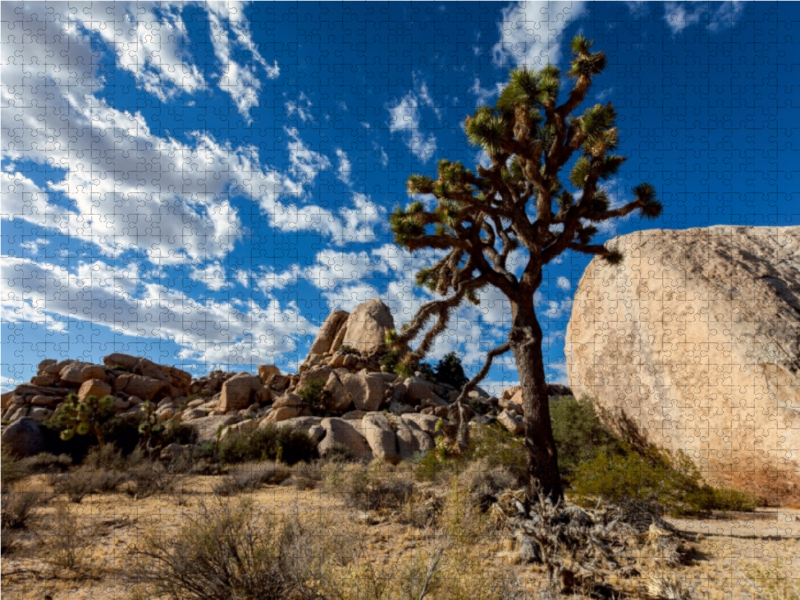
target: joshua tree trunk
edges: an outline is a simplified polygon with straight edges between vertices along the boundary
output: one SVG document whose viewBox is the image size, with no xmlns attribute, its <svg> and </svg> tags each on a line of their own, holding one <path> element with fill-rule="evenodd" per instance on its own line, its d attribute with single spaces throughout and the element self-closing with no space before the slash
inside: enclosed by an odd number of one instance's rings
<svg viewBox="0 0 800 600">
<path fill-rule="evenodd" d="M 534 311 L 532 301 L 529 306 L 517 305 L 514 311 L 514 321 L 509 337 L 509 342 L 514 355 L 519 375 L 522 392 L 525 428 L 525 443 L 527 455 L 528 488 L 533 498 L 538 492 L 555 502 L 564 497 L 558 468 L 557 453 L 552 430 L 542 350 L 542 332 Z"/>
</svg>

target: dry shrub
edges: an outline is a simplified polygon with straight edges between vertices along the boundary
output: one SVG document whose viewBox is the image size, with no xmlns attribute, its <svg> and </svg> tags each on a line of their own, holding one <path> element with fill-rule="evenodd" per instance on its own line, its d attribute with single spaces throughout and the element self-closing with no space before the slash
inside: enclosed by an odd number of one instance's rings
<svg viewBox="0 0 800 600">
<path fill-rule="evenodd" d="M 251 462 L 236 466 L 218 483 L 213 486 L 213 491 L 220 495 L 233 495 L 238 493 L 247 492 L 251 493 L 263 485 L 278 485 L 290 477 L 291 473 L 289 467 L 268 461 L 261 463 Z"/>
<path fill-rule="evenodd" d="M 106 470 L 94 470 L 83 467 L 66 473 L 56 475 L 51 478 L 51 482 L 57 494 L 65 494 L 72 503 L 79 503 L 87 496 L 92 494 L 109 493 L 114 493 L 126 479 L 125 475 L 119 472 Z"/>
<path fill-rule="evenodd" d="M 476 503 L 470 490 L 460 480 L 459 476 L 452 476 L 444 505 L 442 519 L 445 530 L 454 543 L 460 546 L 472 544 L 488 534 L 491 530 L 489 518 L 483 512 L 480 506 Z"/>
<path fill-rule="evenodd" d="M 140 499 L 159 494 L 171 494 L 177 489 L 182 479 L 181 475 L 170 473 L 162 463 L 145 461 L 129 469 L 125 474 L 127 482 L 125 490 L 127 494 L 135 499 Z"/>
<path fill-rule="evenodd" d="M 323 466 L 326 489 L 331 493 L 344 495 L 350 506 L 363 510 L 383 510 L 396 511 L 414 494 L 414 484 L 410 470 L 393 466 L 380 460 L 376 460 L 366 466 L 356 463 L 343 464 L 338 462 L 329 463 Z"/>
<path fill-rule="evenodd" d="M 49 501 L 49 494 L 39 489 L 29 489 L 20 485 L 16 485 L 3 488 L 1 505 L 2 513 L 1 518 L 3 533 L 10 529 L 21 529 L 26 528 L 34 510 Z"/>
<path fill-rule="evenodd" d="M 506 467 L 502 465 L 491 465 L 487 458 L 480 458 L 469 463 L 466 467 L 458 476 L 459 488 L 468 492 L 473 503 L 479 506 L 483 512 L 487 511 L 491 505 L 495 503 L 502 492 L 516 488 L 518 481 L 516 476 Z"/>
<path fill-rule="evenodd" d="M 219 498 L 211 504 L 201 503 L 197 515 L 185 516 L 183 524 L 177 534 L 152 529 L 144 535 L 142 544 L 133 551 L 135 560 L 128 574 L 130 582 L 149 591 L 151 596 L 185 600 L 229 600 L 237 598 L 279 599 L 293 597 L 315 597 L 311 588 L 326 580 L 328 566 L 338 567 L 348 560 L 348 550 L 354 544 L 347 544 L 342 526 L 328 521 L 303 521 L 296 515 L 286 517 L 257 511 L 255 505 L 248 500 L 228 501 Z"/>
<path fill-rule="evenodd" d="M 320 460 L 310 462 L 302 462 L 295 465 L 292 469 L 292 482 L 298 490 L 309 490 L 316 489 L 323 479 L 322 464 L 324 463 Z"/>
<path fill-rule="evenodd" d="M 70 510 L 68 504 L 64 502 L 57 502 L 55 514 L 51 518 L 47 529 L 44 535 L 46 539 L 44 555 L 44 560 L 58 575 L 58 571 L 68 571 L 78 576 L 87 575 L 87 566 L 86 557 L 90 547 L 88 543 L 89 531 Z"/>
</svg>

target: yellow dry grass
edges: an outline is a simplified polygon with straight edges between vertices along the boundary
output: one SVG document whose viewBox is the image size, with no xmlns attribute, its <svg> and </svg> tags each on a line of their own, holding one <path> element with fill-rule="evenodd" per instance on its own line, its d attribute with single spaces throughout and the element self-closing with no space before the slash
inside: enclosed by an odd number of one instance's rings
<svg viewBox="0 0 800 600">
<path fill-rule="evenodd" d="M 131 598 L 131 590 L 119 577 L 131 563 L 130 551 L 149 527 L 167 534 L 178 531 L 185 515 L 192 512 L 202 500 L 211 498 L 215 477 L 191 477 L 182 483 L 185 492 L 180 503 L 175 495 L 154 496 L 135 501 L 125 494 L 91 495 L 77 505 L 57 497 L 36 512 L 30 531 L 22 534 L 19 550 L 2 560 L 2 595 L 7 599 L 55 600 L 94 599 L 125 600 Z M 655 566 L 650 557 L 642 556 L 638 577 L 608 581 L 634 597 L 645 597 L 653 576 L 677 579 L 692 592 L 692 598 L 789 600 L 798 598 L 794 589 L 800 589 L 800 509 L 775 509 L 748 515 L 737 514 L 727 518 L 672 520 L 673 524 L 690 535 L 696 551 L 691 564 L 673 569 Z M 325 515 L 327 522 L 340 522 L 356 529 L 369 557 L 352 566 L 347 574 L 355 581 L 412 566 L 424 569 L 445 536 L 446 524 L 438 531 L 420 529 L 399 523 L 387 513 L 367 514 L 349 508 L 342 497 L 319 490 L 299 490 L 291 486 L 267 486 L 250 495 L 259 510 L 279 515 L 295 513 L 304 518 Z M 445 577 L 468 578 L 479 598 L 481 575 L 495 571 L 513 576 L 526 597 L 534 598 L 546 582 L 546 575 L 539 567 L 519 563 L 514 557 L 514 542 L 500 534 L 487 534 L 459 545 L 439 566 Z M 78 566 L 70 570 L 53 564 L 54 535 L 75 535 Z M 70 515 L 75 519 L 76 527 L 64 529 Z M 29 484 L 43 486 L 43 480 L 32 479 Z"/>
</svg>

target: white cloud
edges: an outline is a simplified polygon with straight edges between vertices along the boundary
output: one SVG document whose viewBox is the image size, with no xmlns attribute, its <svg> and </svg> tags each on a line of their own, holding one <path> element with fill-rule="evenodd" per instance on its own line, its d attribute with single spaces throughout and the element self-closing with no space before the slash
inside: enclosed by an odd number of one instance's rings
<svg viewBox="0 0 800 600">
<path fill-rule="evenodd" d="M 58 318 L 69 321 L 84 321 L 108 328 L 118 333 L 136 337 L 172 340 L 183 349 L 181 357 L 217 364 L 265 362 L 279 354 L 297 351 L 295 340 L 298 330 L 313 334 L 318 329 L 305 318 L 293 302 L 283 306 L 274 298 L 268 298 L 265 304 L 246 299 L 238 309 L 233 303 L 221 301 L 200 301 L 189 298 L 181 291 L 141 279 L 135 267 L 122 268 L 99 261 L 80 264 L 75 271 L 56 265 L 3 256 L 0 265 L 2 320 L 10 323 L 24 321 L 47 325 Z M 137 283 L 142 284 L 140 291 L 136 291 Z M 191 315 L 191 323 L 187 324 L 187 315 Z"/>
<path fill-rule="evenodd" d="M 673 34 L 678 34 L 688 27 L 706 22 L 703 16 L 708 15 L 707 22 L 708 30 L 714 33 L 733 27 L 742 15 L 746 3 L 737 1 L 732 2 L 728 1 L 722 3 L 712 15 L 709 3 L 694 3 L 666 2 L 664 10 L 664 19 Z"/>
<path fill-rule="evenodd" d="M 567 290 L 571 289 L 571 283 L 569 279 L 565 277 L 561 276 L 556 279 L 556 286 L 563 290 Z"/>
<path fill-rule="evenodd" d="M 339 159 L 339 166 L 338 170 L 339 174 L 339 179 L 348 186 L 351 185 L 351 181 L 352 167 L 351 162 L 344 151 L 340 148 L 335 150 L 336 155 Z"/>
<path fill-rule="evenodd" d="M 390 120 L 389 125 L 389 132 L 402 132 L 407 146 L 414 156 L 418 157 L 423 162 L 427 162 L 432 159 L 437 149 L 437 142 L 434 134 L 421 131 L 422 124 L 420 106 L 423 106 L 434 109 L 434 115 L 440 116 L 429 94 L 426 86 L 422 84 L 416 91 L 410 91 L 399 100 L 396 105 L 389 107 Z"/>
<path fill-rule="evenodd" d="M 291 172 L 300 179 L 304 183 L 309 184 L 313 183 L 319 173 L 324 170 L 330 169 L 332 165 L 329 159 L 323 155 L 309 148 L 307 144 L 300 138 L 297 128 L 289 127 L 284 128 L 291 140 L 288 144 L 289 154 L 289 158 L 291 165 Z"/>
<path fill-rule="evenodd" d="M 477 77 L 475 77 L 472 85 L 469 91 L 479 98 L 476 103 L 476 107 L 478 107 L 489 104 L 490 100 L 501 93 L 505 87 L 505 83 L 501 82 L 495 83 L 494 87 L 482 87 L 481 80 Z"/>
<path fill-rule="evenodd" d="M 190 272 L 190 279 L 204 283 L 205 287 L 213 291 L 218 291 L 231 286 L 227 279 L 225 267 L 218 260 L 203 267 L 193 267 Z"/>
<path fill-rule="evenodd" d="M 42 247 L 47 245 L 51 242 L 48 239 L 38 238 L 34 240 L 27 241 L 20 243 L 20 246 L 27 251 L 31 256 L 37 256 Z"/>
<path fill-rule="evenodd" d="M 193 93 L 206 87 L 206 82 L 196 65 L 192 62 L 187 49 L 189 43 L 187 29 L 181 17 L 182 3 L 164 2 L 149 5 L 136 2 L 70 2 L 59 10 L 69 9 L 68 15 L 62 15 L 65 29 L 69 31 L 68 38 L 80 35 L 76 27 L 77 23 L 99 36 L 115 54 L 118 65 L 131 73 L 142 88 L 164 101 L 183 91 Z M 22 8 L 27 12 L 37 12 L 36 4 Z M 59 78 L 62 83 L 66 83 L 67 79 Z M 48 50 L 53 40 L 47 42 Z M 70 52 L 69 58 L 75 58 Z"/>
<path fill-rule="evenodd" d="M 564 32 L 571 22 L 585 12 L 588 3 L 580 2 L 523 1 L 514 3 L 502 10 L 503 20 L 499 23 L 500 39 L 493 49 L 493 60 L 496 65 L 505 67 L 525 65 L 534 69 L 539 69 L 550 63 L 557 64 L 561 57 L 561 43 L 564 38 Z"/>
<path fill-rule="evenodd" d="M 312 104 L 311 100 L 306 96 L 304 92 L 301 92 L 297 100 L 290 100 L 285 103 L 288 116 L 298 115 L 303 122 L 312 121 L 314 120 L 313 115 L 309 109 L 311 108 Z"/>
<path fill-rule="evenodd" d="M 232 57 L 232 49 L 237 45 L 248 50 L 257 64 L 261 65 L 267 78 L 274 79 L 280 75 L 280 69 L 276 61 L 271 65 L 263 58 L 252 38 L 244 12 L 245 3 L 227 0 L 223 2 L 207 2 L 205 6 L 211 26 L 210 35 L 214 52 L 222 68 L 217 84 L 219 88 L 230 95 L 239 112 L 245 119 L 248 124 L 253 121 L 250 115 L 251 109 L 259 105 L 258 95 L 262 86 L 261 81 L 258 76 L 255 64 L 239 64 Z"/>
</svg>

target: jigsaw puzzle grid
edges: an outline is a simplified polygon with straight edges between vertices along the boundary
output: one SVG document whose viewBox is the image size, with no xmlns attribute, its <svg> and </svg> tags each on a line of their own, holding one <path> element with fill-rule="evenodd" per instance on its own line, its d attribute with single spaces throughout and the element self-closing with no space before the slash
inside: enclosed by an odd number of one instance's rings
<svg viewBox="0 0 800 600">
<path fill-rule="evenodd" d="M 429 251 L 411 253 L 397 246 L 388 225 L 390 212 L 417 199 L 430 204 L 433 196 L 410 197 L 405 186 L 409 174 L 435 175 L 439 159 L 461 160 L 467 168 L 491 164 L 486 153 L 467 142 L 463 121 L 479 107 L 496 102 L 512 68 L 569 67 L 571 37 L 582 33 L 609 57 L 607 70 L 596 80 L 583 106 L 612 102 L 617 112 L 623 168 L 603 185 L 615 207 L 632 200 L 633 186 L 651 181 L 664 205 L 663 215 L 650 223 L 635 216 L 603 224 L 599 242 L 644 229 L 683 229 L 721 225 L 781 227 L 800 224 L 800 193 L 797 189 L 798 91 L 794 81 L 800 56 L 800 5 L 794 3 L 390 2 L 345 3 L 2 2 L 2 131 L 0 231 L 2 238 L 2 393 L 30 381 L 43 359 L 101 362 L 103 357 L 118 352 L 181 368 L 198 378 L 214 370 L 256 373 L 258 365 L 276 365 L 285 373 L 297 373 L 327 315 L 380 297 L 400 326 L 434 295 L 414 283 L 414 274 L 439 256 Z M 545 334 L 544 347 L 548 383 L 570 385 L 564 350 L 577 287 L 592 257 L 568 252 L 548 267 L 535 301 Z M 482 366 L 486 353 L 508 337 L 510 308 L 501 291 L 482 289 L 478 306 L 462 305 L 428 357 L 434 362 L 454 350 L 470 375 Z M 512 357 L 496 361 L 482 387 L 495 396 L 520 381 Z M 523 269 L 525 256 L 511 256 L 510 267 Z"/>
</svg>

